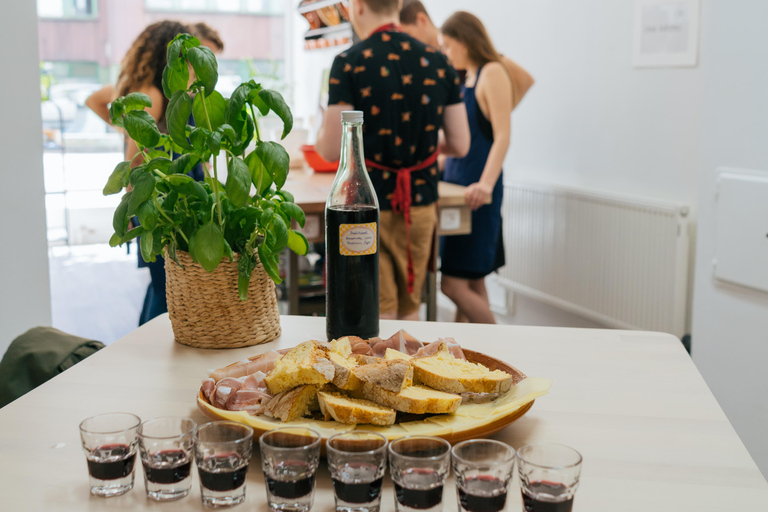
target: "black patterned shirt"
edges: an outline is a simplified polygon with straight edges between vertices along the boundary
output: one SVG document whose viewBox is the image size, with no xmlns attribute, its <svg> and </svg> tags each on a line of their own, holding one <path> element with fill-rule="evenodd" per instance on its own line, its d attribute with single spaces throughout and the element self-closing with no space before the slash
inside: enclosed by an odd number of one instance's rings
<svg viewBox="0 0 768 512">
<path fill-rule="evenodd" d="M 363 138 L 366 159 L 390 168 L 405 168 L 414 166 L 428 159 L 437 149 L 439 130 L 442 126 L 445 107 L 462 102 L 460 83 L 456 71 L 449 65 L 445 56 L 435 48 L 425 45 L 401 32 L 388 30 L 375 33 L 336 57 L 331 68 L 329 90 L 329 105 L 346 104 L 364 112 Z M 421 206 L 434 203 L 437 199 L 438 172 L 436 164 L 423 170 L 411 172 L 412 206 Z M 396 173 L 368 168 L 382 210 L 391 209 L 391 200 L 396 184 Z"/>
</svg>

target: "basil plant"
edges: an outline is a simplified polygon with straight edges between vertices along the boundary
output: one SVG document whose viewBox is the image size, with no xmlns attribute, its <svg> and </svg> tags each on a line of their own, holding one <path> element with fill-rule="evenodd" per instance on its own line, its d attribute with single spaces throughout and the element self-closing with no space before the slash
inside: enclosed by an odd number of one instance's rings
<svg viewBox="0 0 768 512">
<path fill-rule="evenodd" d="M 279 285 L 278 258 L 286 247 L 300 255 L 306 254 L 309 245 L 303 234 L 290 228 L 292 220 L 303 228 L 305 216 L 291 194 L 283 189 L 289 169 L 289 155 L 279 143 L 261 140 L 255 115 L 273 112 L 283 121 L 283 138 L 292 130 L 293 116 L 279 92 L 264 89 L 252 80 L 239 85 L 228 100 L 215 90 L 218 78 L 217 61 L 212 51 L 189 34 L 181 34 L 168 44 L 167 61 L 162 80 L 163 92 L 169 100 L 165 116 L 168 134 L 161 133 L 151 115 L 143 109 L 152 105 L 150 98 L 143 93 L 131 93 L 114 101 L 109 109 L 113 125 L 123 128 L 138 145 L 139 151 L 130 160 L 118 163 L 102 192 L 106 195 L 117 194 L 130 185 L 114 214 L 111 246 L 121 245 L 140 236 L 140 249 L 144 260 L 152 261 L 164 251 L 179 266 L 177 251 L 185 251 L 208 272 L 213 272 L 224 258 L 233 261 L 235 253 L 240 253 L 238 286 L 240 298 L 246 300 L 251 274 L 259 260 L 270 277 Z M 216 157 L 210 170 L 205 167 L 205 181 L 197 182 L 187 174 L 196 166 L 222 154 L 226 154 L 227 170 L 226 184 L 219 181 Z M 136 215 L 140 225 L 129 230 L 129 220 Z M 191 66 L 195 79 L 189 86 Z M 252 142 L 256 149 L 245 155 Z M 139 165 L 131 167 L 139 156 Z"/>
</svg>

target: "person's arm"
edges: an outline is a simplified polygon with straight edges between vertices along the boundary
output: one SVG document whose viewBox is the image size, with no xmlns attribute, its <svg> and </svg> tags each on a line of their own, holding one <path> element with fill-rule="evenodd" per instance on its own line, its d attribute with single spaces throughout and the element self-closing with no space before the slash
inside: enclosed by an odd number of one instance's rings
<svg viewBox="0 0 768 512">
<path fill-rule="evenodd" d="M 116 97 L 116 93 L 113 85 L 107 85 L 90 95 L 85 101 L 85 105 L 89 108 L 108 124 L 111 125 L 111 121 L 109 113 L 109 105 Z"/>
<path fill-rule="evenodd" d="M 485 66 L 476 86 L 479 100 L 487 106 L 488 116 L 492 126 L 494 139 L 482 173 L 479 181 L 468 186 L 465 192 L 465 200 L 472 210 L 476 210 L 491 199 L 493 190 L 501 174 L 503 162 L 510 144 L 511 130 L 512 95 L 511 82 L 503 66 L 499 63 L 490 63 Z"/>
<path fill-rule="evenodd" d="M 513 99 L 513 110 L 517 106 L 534 83 L 534 79 L 526 70 L 510 59 L 504 56 L 501 56 L 501 61 L 509 76 L 512 83 Z"/>
<path fill-rule="evenodd" d="M 337 104 L 328 106 L 324 114 L 322 124 L 318 132 L 315 147 L 316 152 L 323 158 L 330 162 L 334 162 L 339 159 L 342 134 L 341 113 L 352 109 L 351 105 L 345 104 Z"/>
<path fill-rule="evenodd" d="M 463 102 L 445 106 L 442 131 L 438 134 L 439 145 L 438 146 L 439 152 L 444 155 L 459 158 L 464 157 L 469 151 L 471 140 L 467 116 L 466 108 Z"/>
</svg>

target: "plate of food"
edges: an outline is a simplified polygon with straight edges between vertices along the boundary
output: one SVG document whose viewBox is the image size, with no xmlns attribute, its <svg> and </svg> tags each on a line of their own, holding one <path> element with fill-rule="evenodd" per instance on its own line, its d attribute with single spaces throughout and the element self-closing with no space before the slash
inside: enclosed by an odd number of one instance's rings
<svg viewBox="0 0 768 512">
<path fill-rule="evenodd" d="M 464 349 L 451 337 L 424 344 L 401 330 L 388 340 L 345 337 L 329 343 L 311 340 L 290 349 L 269 352 L 211 371 L 202 384 L 197 397 L 198 408 L 209 418 L 231 420 L 251 425 L 256 436 L 283 425 L 306 426 L 319 431 L 324 440 L 338 432 L 360 429 L 377 431 L 392 439 L 414 434 L 439 436 L 452 443 L 493 434 L 520 418 L 533 406 L 534 400 L 548 392 L 551 380 L 529 377 L 513 366 L 483 353 Z"/>
</svg>

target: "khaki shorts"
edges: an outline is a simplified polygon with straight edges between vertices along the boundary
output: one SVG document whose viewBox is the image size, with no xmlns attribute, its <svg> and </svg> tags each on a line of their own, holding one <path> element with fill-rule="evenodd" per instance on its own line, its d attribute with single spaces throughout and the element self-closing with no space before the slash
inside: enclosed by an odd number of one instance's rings
<svg viewBox="0 0 768 512">
<path fill-rule="evenodd" d="M 408 315 L 418 310 L 420 306 L 422 291 L 433 246 L 433 238 L 437 225 L 437 211 L 436 204 L 411 207 L 411 251 L 414 268 L 414 282 L 413 293 L 409 294 L 407 285 L 408 273 L 407 241 L 404 215 L 394 213 L 390 210 L 380 212 L 379 288 L 380 302 L 380 313 L 396 313 L 400 315 Z"/>
</svg>

